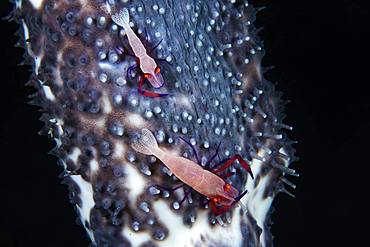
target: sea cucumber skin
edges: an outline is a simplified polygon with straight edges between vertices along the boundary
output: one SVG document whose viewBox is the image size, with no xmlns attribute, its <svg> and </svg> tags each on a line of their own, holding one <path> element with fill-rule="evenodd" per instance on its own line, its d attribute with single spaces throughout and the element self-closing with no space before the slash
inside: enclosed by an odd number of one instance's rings
<svg viewBox="0 0 370 247">
<path fill-rule="evenodd" d="M 26 62 L 34 67 L 29 83 L 37 89 L 31 103 L 40 106 L 43 112 L 41 119 L 46 124 L 40 132 L 55 140 L 57 146 L 52 150 L 63 169 L 62 182 L 68 185 L 71 202 L 76 206 L 79 217 L 94 246 L 197 246 L 217 246 L 234 247 L 273 246 L 269 223 L 271 203 L 278 192 L 287 192 L 284 183 L 295 187 L 285 178 L 285 174 L 298 175 L 288 166 L 295 160 L 293 147 L 283 130 L 290 127 L 282 123 L 284 103 L 272 84 L 264 79 L 261 61 L 264 52 L 253 23 L 257 11 L 247 1 L 211 0 L 196 1 L 154 0 L 137 1 L 39 0 L 15 1 L 14 19 L 20 24 L 20 44 L 26 49 Z M 248 211 L 237 206 L 217 220 L 203 204 L 205 197 L 192 190 L 189 200 L 179 206 L 183 190 L 173 193 L 153 188 L 153 183 L 173 188 L 181 182 L 167 170 L 161 162 L 153 157 L 136 153 L 130 146 L 142 128 L 151 129 L 162 149 L 194 160 L 193 151 L 179 139 L 180 135 L 195 146 L 203 162 L 212 156 L 219 142 L 222 143 L 216 162 L 238 153 L 248 161 L 255 177 L 253 181 L 237 163 L 228 170 L 237 173 L 226 180 L 240 191 L 250 191 L 242 200 Z M 132 78 L 127 78 L 127 70 L 134 62 L 124 32 L 112 22 L 110 16 L 124 7 L 129 10 L 133 29 L 147 46 L 148 51 L 162 40 L 160 44 L 150 55 L 168 62 L 159 62 L 166 85 L 160 90 L 171 94 L 167 97 L 150 98 L 137 94 L 138 70 Z M 153 90 L 147 82 L 145 89 Z"/>
</svg>

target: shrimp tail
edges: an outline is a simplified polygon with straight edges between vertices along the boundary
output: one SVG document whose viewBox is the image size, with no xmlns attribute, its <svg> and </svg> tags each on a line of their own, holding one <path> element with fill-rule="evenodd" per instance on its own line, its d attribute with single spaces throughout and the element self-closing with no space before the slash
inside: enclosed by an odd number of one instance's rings
<svg viewBox="0 0 370 247">
<path fill-rule="evenodd" d="M 117 13 L 112 15 L 112 20 L 118 25 L 122 27 L 129 24 L 129 13 L 127 8 L 123 8 Z"/>
<path fill-rule="evenodd" d="M 152 155 L 158 147 L 158 144 L 152 132 L 149 130 L 145 128 L 141 130 L 141 135 L 139 139 L 133 143 L 132 142 L 131 146 L 135 151 L 148 155 Z"/>
</svg>

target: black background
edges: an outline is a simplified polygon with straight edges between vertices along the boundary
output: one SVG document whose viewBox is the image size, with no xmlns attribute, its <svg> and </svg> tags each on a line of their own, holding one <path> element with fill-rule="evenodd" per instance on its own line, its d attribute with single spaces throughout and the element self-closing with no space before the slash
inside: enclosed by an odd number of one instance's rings
<svg viewBox="0 0 370 247">
<path fill-rule="evenodd" d="M 278 83 L 277 88 L 284 93 L 284 98 L 292 101 L 286 108 L 287 117 L 285 122 L 295 127 L 289 137 L 300 142 L 295 146 L 300 160 L 292 165 L 302 176 L 293 180 L 297 185 L 295 200 L 281 193 L 273 203 L 277 210 L 272 216 L 274 223 L 272 230 L 275 237 L 275 246 L 281 247 L 302 246 L 366 246 L 366 232 L 369 228 L 366 219 L 369 174 L 367 172 L 369 164 L 368 146 L 370 121 L 369 64 L 369 9 L 365 1 L 353 0 L 319 1 L 261 0 L 251 2 L 267 8 L 257 15 L 256 26 L 265 28 L 259 34 L 265 42 L 266 55 L 263 62 L 265 66 L 275 65 L 275 69 L 266 74 L 267 79 Z M 29 67 L 17 67 L 23 53 L 21 49 L 12 47 L 17 39 L 12 35 L 17 29 L 17 24 L 1 21 L 1 26 L 0 129 L 0 247 L 27 246 L 88 246 L 88 239 L 83 228 L 74 223 L 76 216 L 72 206 L 68 201 L 67 189 L 57 177 L 61 170 L 56 164 L 56 157 L 45 154 L 55 145 L 49 140 L 36 134 L 43 124 L 37 119 L 41 116 L 37 108 L 26 104 L 28 95 L 35 91 L 31 88 L 24 86 L 29 74 Z M 1 16 L 5 16 L 13 7 L 5 1 L 0 1 Z"/>
</svg>

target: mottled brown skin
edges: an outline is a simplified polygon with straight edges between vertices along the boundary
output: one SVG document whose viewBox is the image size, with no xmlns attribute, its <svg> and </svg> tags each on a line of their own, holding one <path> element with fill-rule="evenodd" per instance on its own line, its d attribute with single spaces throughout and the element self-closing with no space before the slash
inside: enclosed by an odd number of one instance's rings
<svg viewBox="0 0 370 247">
<path fill-rule="evenodd" d="M 187 234 L 183 241 L 191 239 L 189 246 L 211 246 L 240 247 L 272 246 L 271 235 L 269 231 L 269 214 L 259 218 L 260 203 L 270 200 L 279 192 L 284 190 L 284 174 L 295 174 L 288 166 L 294 159 L 294 150 L 291 146 L 292 142 L 283 134 L 283 102 L 271 83 L 264 79 L 261 62 L 264 52 L 253 23 L 256 11 L 253 7 L 240 0 L 234 1 L 192 0 L 116 1 L 108 8 L 109 1 L 97 0 L 74 1 L 68 0 L 44 0 L 38 10 L 27 0 L 23 0 L 14 13 L 15 19 L 21 24 L 19 44 L 26 48 L 27 58 L 25 62 L 34 66 L 29 84 L 35 87 L 37 91 L 33 96 L 32 103 L 42 108 L 41 120 L 46 124 L 40 132 L 56 140 L 58 144 L 52 153 L 58 157 L 58 162 L 64 169 L 63 182 L 69 186 L 71 203 L 78 205 L 78 213 L 94 244 L 98 246 L 128 246 L 140 235 L 149 237 L 138 246 L 167 245 L 169 240 Z M 226 172 L 236 172 L 225 181 L 239 191 L 243 191 L 248 183 L 251 192 L 248 196 L 248 212 L 233 209 L 221 216 L 222 220 L 233 226 L 229 229 L 220 227 L 208 208 L 204 207 L 205 196 L 190 190 L 191 201 L 185 202 L 177 210 L 173 205 L 181 200 L 180 195 L 164 190 L 151 190 L 151 185 L 158 184 L 171 188 L 181 182 L 177 177 L 166 172 L 162 161 L 150 156 L 139 154 L 130 148 L 130 144 L 137 138 L 136 133 L 144 127 L 152 129 L 160 146 L 187 159 L 192 156 L 192 150 L 177 139 L 182 136 L 197 143 L 200 158 L 207 160 L 211 152 L 221 140 L 223 148 L 214 160 L 219 161 L 238 153 L 256 168 L 256 181 L 251 181 L 247 172 L 231 166 Z M 165 59 L 170 62 L 171 66 L 164 64 L 161 73 L 167 83 L 166 88 L 172 96 L 152 99 L 138 94 L 137 88 L 138 77 L 126 78 L 127 68 L 136 61 L 128 55 L 125 47 L 123 54 L 117 52 L 123 45 L 131 52 L 127 39 L 120 37 L 118 28 L 114 26 L 110 16 L 123 8 L 129 9 L 134 32 L 143 39 L 144 28 L 149 33 L 149 49 L 162 40 L 153 57 Z M 205 191 L 208 172 L 200 172 L 205 176 L 203 182 L 194 185 L 209 195 L 215 192 Z M 160 218 L 165 214 L 184 221 L 174 230 L 172 217 Z M 199 221 L 204 227 L 199 233 L 192 233 Z M 167 207 L 158 211 L 153 208 L 159 201 Z M 218 183 L 216 187 L 221 188 L 221 181 L 212 179 Z M 235 241 L 224 241 L 230 237 Z M 188 176 L 198 176 L 197 172 Z M 26 28 L 29 35 L 25 37 Z"/>
</svg>

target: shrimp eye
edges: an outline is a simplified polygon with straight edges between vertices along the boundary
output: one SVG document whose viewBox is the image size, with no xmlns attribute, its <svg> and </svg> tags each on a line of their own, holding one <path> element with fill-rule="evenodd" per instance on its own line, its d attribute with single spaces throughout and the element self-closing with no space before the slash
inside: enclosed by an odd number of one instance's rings
<svg viewBox="0 0 370 247">
<path fill-rule="evenodd" d="M 216 198 L 213 198 L 213 202 L 215 203 L 219 202 L 219 198 L 218 197 L 214 197 Z"/>
<path fill-rule="evenodd" d="M 160 73 L 161 70 L 159 66 L 158 65 L 155 69 L 155 73 L 157 74 Z"/>
<path fill-rule="evenodd" d="M 152 75 L 148 73 L 144 73 L 144 78 L 151 78 L 152 76 Z"/>
<path fill-rule="evenodd" d="M 229 191 L 231 189 L 231 185 L 229 184 L 225 184 L 224 186 L 224 190 L 227 191 Z"/>
</svg>

